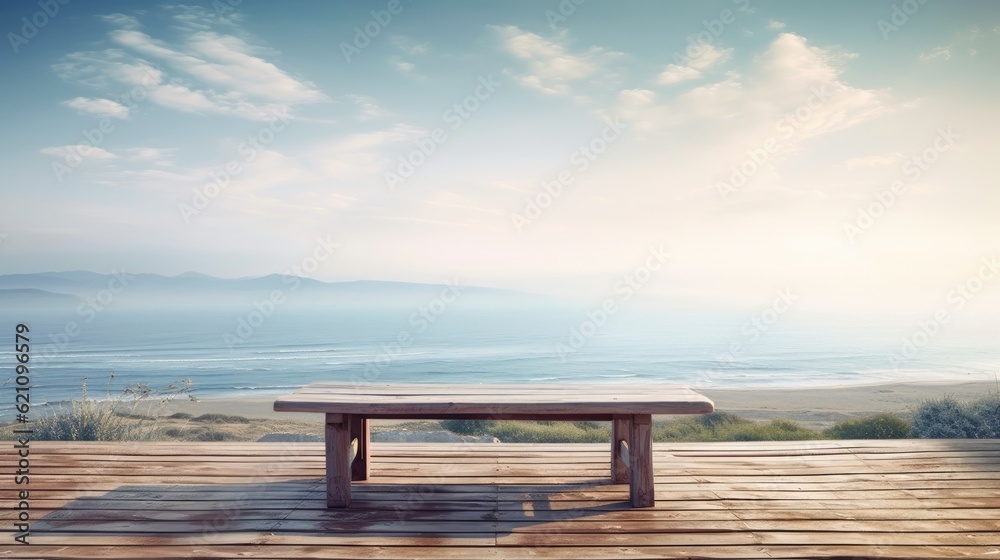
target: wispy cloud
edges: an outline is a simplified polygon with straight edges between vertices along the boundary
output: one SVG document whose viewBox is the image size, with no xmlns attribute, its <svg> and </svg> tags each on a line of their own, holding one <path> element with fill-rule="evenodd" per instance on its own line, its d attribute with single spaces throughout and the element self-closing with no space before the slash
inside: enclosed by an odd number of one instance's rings
<svg viewBox="0 0 1000 560">
<path fill-rule="evenodd" d="M 128 148 L 123 151 L 124 155 L 131 161 L 148 162 L 156 165 L 165 166 L 172 164 L 172 159 L 176 149 L 170 148 L 137 147 L 133 148 Z"/>
<path fill-rule="evenodd" d="M 172 42 L 155 38 L 140 30 L 141 25 L 136 17 L 119 14 L 106 15 L 103 20 L 116 27 L 107 36 L 114 47 L 100 51 L 82 51 L 69 54 L 53 67 L 62 78 L 108 89 L 112 83 L 131 85 L 144 84 L 149 90 L 149 98 L 156 104 L 178 111 L 206 114 L 220 114 L 255 120 L 266 120 L 279 114 L 288 115 L 296 105 L 327 101 L 328 97 L 309 82 L 294 77 L 263 57 L 264 49 L 235 34 L 233 21 L 226 22 L 229 27 L 226 33 L 215 30 L 220 20 L 204 11 L 194 8 L 173 7 L 179 37 Z"/>
<path fill-rule="evenodd" d="M 927 52 L 922 52 L 918 55 L 920 60 L 926 62 L 938 59 L 945 60 L 949 60 L 952 55 L 951 48 L 952 50 L 952 45 L 945 45 L 941 46 L 938 46 Z"/>
<path fill-rule="evenodd" d="M 373 97 L 365 95 L 355 94 L 349 94 L 344 96 L 356 109 L 356 120 L 367 120 L 382 117 L 388 115 L 388 111 L 381 107 Z"/>
<path fill-rule="evenodd" d="M 417 72 L 415 64 L 398 57 L 393 56 L 389 58 L 390 65 L 402 74 L 412 78 L 423 79 L 423 76 Z"/>
<path fill-rule="evenodd" d="M 768 29 L 777 30 L 784 29 L 786 26 L 786 24 L 780 21 L 774 20 L 769 20 L 767 25 Z"/>
<path fill-rule="evenodd" d="M 74 109 L 80 113 L 109 118 L 125 119 L 129 113 L 129 109 L 125 106 L 117 102 L 107 99 L 99 99 L 80 97 L 62 102 L 61 105 Z"/>
<path fill-rule="evenodd" d="M 658 75 L 657 82 L 664 85 L 668 85 L 702 77 L 703 72 L 727 60 L 731 57 L 733 49 L 719 49 L 709 44 L 701 48 L 697 57 L 693 58 L 685 65 L 671 64 L 667 66 L 666 70 Z"/>
<path fill-rule="evenodd" d="M 616 113 L 643 130 L 666 129 L 685 122 L 702 120 L 727 122 L 727 134 L 745 135 L 761 140 L 775 133 L 775 123 L 785 115 L 803 106 L 808 107 L 808 118 L 796 123 L 795 134 L 796 141 L 850 127 L 890 111 L 886 92 L 854 87 L 841 78 L 843 62 L 853 58 L 853 54 L 814 47 L 798 34 L 782 33 L 746 67 L 727 73 L 723 79 L 693 88 L 671 97 L 646 89 L 631 89 L 620 91 Z M 805 105 L 813 97 L 812 106 Z M 723 59 L 718 54 L 712 60 Z"/>
<path fill-rule="evenodd" d="M 548 39 L 534 33 L 524 31 L 515 26 L 489 26 L 498 37 L 504 50 L 527 63 L 528 73 L 511 72 L 512 76 L 523 86 L 551 95 L 570 95 L 574 93 L 571 86 L 575 82 L 592 77 L 605 70 L 608 63 L 621 54 L 598 47 L 591 47 L 582 53 L 573 53 L 564 43 L 565 33 L 560 34 L 556 39 Z"/>
<path fill-rule="evenodd" d="M 83 160 L 92 160 L 103 161 L 118 159 L 118 156 L 104 149 L 88 145 L 66 145 L 62 146 L 58 146 L 42 148 L 40 152 L 45 155 L 51 156 L 57 159 L 62 160 L 79 157 Z"/>
</svg>

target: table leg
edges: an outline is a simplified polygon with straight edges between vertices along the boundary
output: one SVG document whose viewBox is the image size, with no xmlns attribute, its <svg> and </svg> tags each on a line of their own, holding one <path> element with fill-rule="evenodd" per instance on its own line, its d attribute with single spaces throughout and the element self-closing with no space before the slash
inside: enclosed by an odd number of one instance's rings
<svg viewBox="0 0 1000 560">
<path fill-rule="evenodd" d="M 614 415 L 612 423 L 611 465 L 612 483 L 629 483 L 629 466 L 622 456 L 620 442 L 625 441 L 628 446 L 631 446 L 631 415 Z"/>
<path fill-rule="evenodd" d="M 351 481 L 360 481 L 367 480 L 370 475 L 370 439 L 369 420 L 359 415 L 352 415 L 350 427 L 350 440 L 357 439 L 358 443 L 357 452 L 351 467 Z"/>
<path fill-rule="evenodd" d="M 630 458 L 630 499 L 633 507 L 652 507 L 655 501 L 654 488 L 654 476 L 652 458 L 652 442 L 651 415 L 633 415 L 631 422 L 631 433 L 629 454 Z"/>
<path fill-rule="evenodd" d="M 351 442 L 350 433 L 351 415 L 327 414 L 325 429 L 327 500 L 327 508 L 345 508 L 349 506 L 351 501 Z"/>
</svg>

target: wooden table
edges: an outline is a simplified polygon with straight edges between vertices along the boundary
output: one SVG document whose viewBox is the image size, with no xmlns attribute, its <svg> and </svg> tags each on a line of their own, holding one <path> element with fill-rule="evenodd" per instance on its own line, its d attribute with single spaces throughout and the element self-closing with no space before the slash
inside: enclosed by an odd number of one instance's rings
<svg viewBox="0 0 1000 560">
<path fill-rule="evenodd" d="M 711 400 L 687 388 L 653 383 L 621 385 L 607 384 L 537 384 L 503 385 L 469 384 L 465 385 L 378 383 L 315 383 L 274 401 L 274 411 L 326 413 L 327 506 L 331 508 L 348 507 L 351 501 L 351 481 L 368 480 L 370 473 L 370 444 L 369 419 L 502 419 L 612 422 L 611 477 L 614 483 L 629 483 L 632 507 L 650 507 L 654 505 L 651 416 L 655 414 L 696 414 L 713 412 L 714 406 Z"/>
</svg>

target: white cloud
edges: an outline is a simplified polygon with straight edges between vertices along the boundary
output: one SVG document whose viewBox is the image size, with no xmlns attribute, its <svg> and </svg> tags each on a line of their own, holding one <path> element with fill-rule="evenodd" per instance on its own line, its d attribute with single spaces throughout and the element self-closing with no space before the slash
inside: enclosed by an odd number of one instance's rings
<svg viewBox="0 0 1000 560">
<path fill-rule="evenodd" d="M 164 79 L 161 71 L 140 60 L 125 54 L 121 49 L 106 49 L 102 51 L 90 51 L 70 53 L 52 67 L 59 77 L 64 80 L 82 83 L 98 89 L 112 89 L 116 93 L 125 94 L 129 86 L 156 85 Z M 122 84 L 127 88 L 121 88 Z"/>
<path fill-rule="evenodd" d="M 938 46 L 927 52 L 923 52 L 919 54 L 919 59 L 925 62 L 937 59 L 948 60 L 951 58 L 951 51 L 952 45 L 946 45 L 942 46 Z"/>
<path fill-rule="evenodd" d="M 424 78 L 416 72 L 416 66 L 412 63 L 404 60 L 398 57 L 390 57 L 389 62 L 392 66 L 402 74 L 415 78 Z"/>
<path fill-rule="evenodd" d="M 668 85 L 702 77 L 704 71 L 726 61 L 731 57 L 733 49 L 718 49 L 713 45 L 704 45 L 697 56 L 688 61 L 687 65 L 669 64 L 665 71 L 658 75 L 657 82 L 664 85 Z"/>
<path fill-rule="evenodd" d="M 240 38 L 208 32 L 197 32 L 188 36 L 180 48 L 171 48 L 139 31 L 131 30 L 118 30 L 111 33 L 112 40 L 143 55 L 161 60 L 176 69 L 209 85 L 251 97 L 287 103 L 303 103 L 323 101 L 327 98 L 312 85 L 295 79 L 271 63 L 250 54 L 252 48 Z"/>
<path fill-rule="evenodd" d="M 515 26 L 489 26 L 500 37 L 503 48 L 508 52 L 528 64 L 528 74 L 521 74 L 508 71 L 521 85 L 551 95 L 568 95 L 572 93 L 570 83 L 594 76 L 605 71 L 608 62 L 621 54 L 607 51 L 599 47 L 592 47 L 583 53 L 575 54 L 560 42 L 544 38 L 534 33 L 523 31 Z"/>
<path fill-rule="evenodd" d="M 172 158 L 175 148 L 136 147 L 123 150 L 123 154 L 127 157 L 129 161 L 146 162 L 162 166 L 170 165 L 172 162 Z"/>
<path fill-rule="evenodd" d="M 657 82 L 664 85 L 668 85 L 698 78 L 702 75 L 701 72 L 688 66 L 682 66 L 674 64 L 670 64 L 665 71 L 658 75 Z"/>
<path fill-rule="evenodd" d="M 698 126 L 712 126 L 711 122 L 725 122 L 723 134 L 728 137 L 743 136 L 754 146 L 771 136 L 781 136 L 776 130 L 776 123 L 797 111 L 806 114 L 806 119 L 794 121 L 794 136 L 783 144 L 783 149 L 791 150 L 802 140 L 856 125 L 890 111 L 886 92 L 853 87 L 841 80 L 842 65 L 854 55 L 811 46 L 802 36 L 783 32 L 745 68 L 728 72 L 723 79 L 694 88 L 673 96 L 665 96 L 649 90 L 633 89 L 620 92 L 614 113 L 644 130 L 664 130 L 685 122 L 706 121 Z M 725 60 L 722 56 L 714 55 L 711 61 Z"/>
<path fill-rule="evenodd" d="M 367 120 L 382 117 L 389 114 L 385 109 L 378 105 L 375 99 L 367 95 L 349 94 L 344 97 L 355 105 L 358 112 L 356 116 L 356 120 Z"/>
<path fill-rule="evenodd" d="M 80 97 L 62 102 L 61 105 L 77 110 L 78 112 L 97 116 L 121 119 L 125 119 L 129 113 L 129 109 L 124 105 L 108 99 L 99 99 Z"/>
<path fill-rule="evenodd" d="M 769 20 L 767 25 L 768 29 L 777 30 L 783 29 L 787 26 L 785 23 L 775 20 Z"/>
<path fill-rule="evenodd" d="M 120 28 L 129 29 L 136 29 L 142 27 L 140 22 L 135 17 L 119 13 L 110 14 L 99 16 L 101 20 Z"/>
<path fill-rule="evenodd" d="M 221 18 L 197 8 L 174 6 L 175 20 L 180 23 L 180 38 L 172 43 L 156 39 L 141 31 L 135 17 L 114 14 L 103 19 L 118 28 L 110 32 L 109 39 L 119 47 L 102 51 L 71 53 L 53 67 L 62 78 L 106 89 L 111 88 L 115 82 L 132 86 L 141 85 L 147 88 L 151 102 L 175 110 L 205 114 L 221 114 L 256 120 L 267 120 L 278 114 L 289 115 L 295 105 L 328 101 L 327 97 L 312 84 L 294 77 L 262 57 L 262 49 L 235 35 L 213 31 L 214 27 L 227 24 L 231 33 L 238 33 L 232 18 Z"/>
<path fill-rule="evenodd" d="M 118 156 L 102 148 L 88 145 L 66 145 L 62 146 L 48 147 L 40 149 L 40 153 L 62 160 L 69 158 L 80 158 L 84 160 L 93 160 L 104 161 L 118 159 Z"/>
<path fill-rule="evenodd" d="M 406 141 L 411 141 L 424 135 L 421 130 L 405 125 L 396 125 L 389 129 L 378 131 L 352 134 L 309 153 L 308 158 L 318 175 L 330 179 L 346 180 L 381 174 L 385 169 L 390 157 L 388 151 L 391 146 Z"/>
</svg>

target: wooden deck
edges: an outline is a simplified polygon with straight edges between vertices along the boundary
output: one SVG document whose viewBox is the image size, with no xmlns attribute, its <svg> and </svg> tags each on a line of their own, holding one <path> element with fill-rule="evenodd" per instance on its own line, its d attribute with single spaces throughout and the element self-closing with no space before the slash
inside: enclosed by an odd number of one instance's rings
<svg viewBox="0 0 1000 560">
<path fill-rule="evenodd" d="M 0 504 L 3 517 L 0 558 L 581 558 L 723 557 L 728 558 L 879 557 L 955 557 L 1000 558 L 1000 440 L 679 444 L 655 444 L 656 508 L 631 509 L 626 485 L 609 483 L 608 445 L 448 444 L 373 444 L 372 480 L 354 485 L 355 502 L 345 511 L 325 508 L 323 444 L 259 443 L 162 443 L 124 444 L 33 442 L 31 449 L 31 546 L 14 544 L 13 444 L 3 443 Z"/>
</svg>

